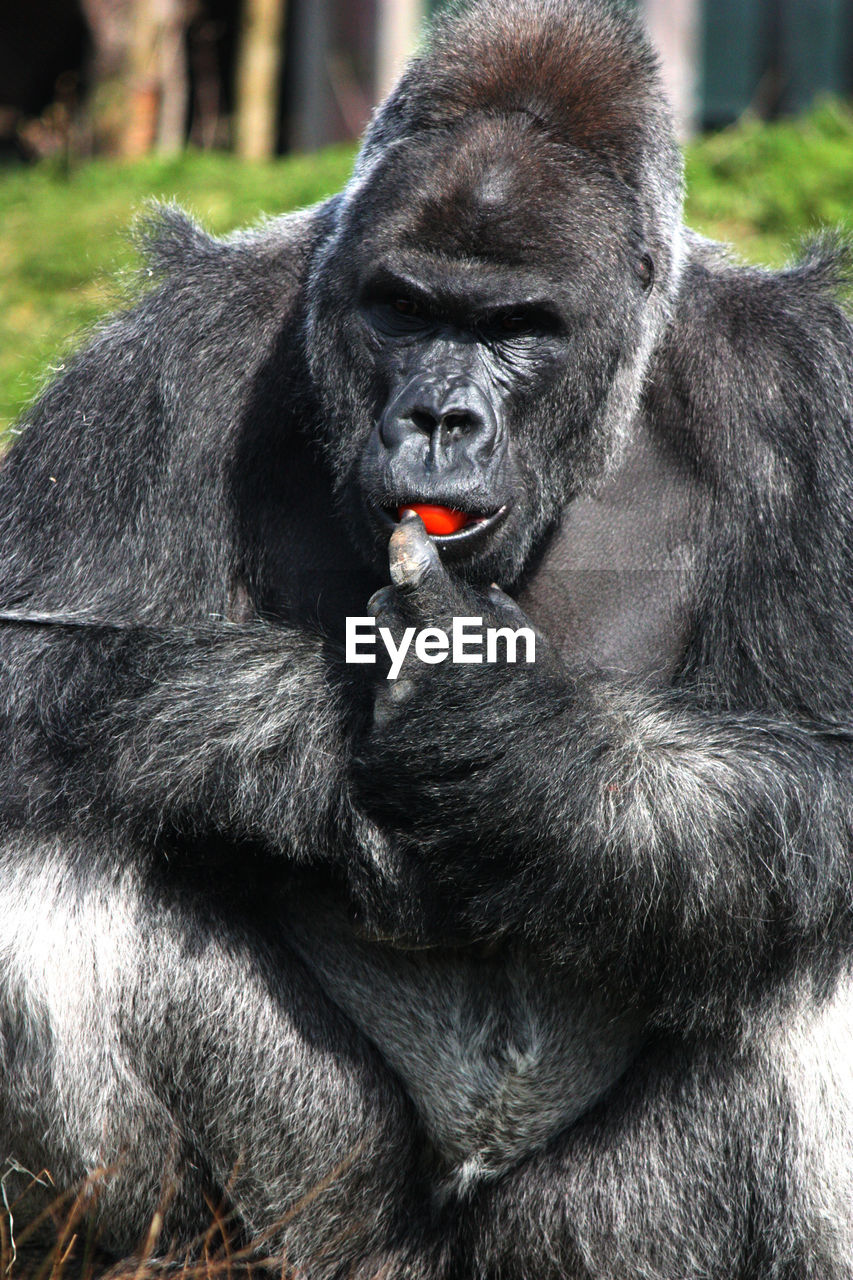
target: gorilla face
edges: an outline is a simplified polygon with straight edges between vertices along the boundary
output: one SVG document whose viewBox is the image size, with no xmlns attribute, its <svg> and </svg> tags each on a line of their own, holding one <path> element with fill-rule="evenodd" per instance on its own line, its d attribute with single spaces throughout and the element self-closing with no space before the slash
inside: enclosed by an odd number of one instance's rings
<svg viewBox="0 0 853 1280">
<path fill-rule="evenodd" d="M 624 182 L 579 149 L 553 142 L 531 118 L 519 113 L 504 118 L 476 117 L 455 128 L 404 139 L 363 175 L 339 205 L 332 234 L 321 250 L 309 320 L 312 369 L 323 399 L 337 493 L 358 545 L 370 563 L 383 564 L 390 530 L 405 506 L 425 504 L 452 509 L 461 528 L 433 538 L 442 556 L 469 580 L 513 583 L 566 502 L 598 479 L 615 450 L 634 406 L 659 311 L 649 304 L 656 280 L 637 206 Z"/>
</svg>

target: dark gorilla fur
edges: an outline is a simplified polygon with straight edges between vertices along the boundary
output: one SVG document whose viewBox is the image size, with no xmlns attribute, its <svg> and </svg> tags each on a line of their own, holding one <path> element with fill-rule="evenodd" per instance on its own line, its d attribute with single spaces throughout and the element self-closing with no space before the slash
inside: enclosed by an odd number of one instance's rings
<svg viewBox="0 0 853 1280">
<path fill-rule="evenodd" d="M 651 54 L 632 17 L 597 0 L 481 0 L 446 20 L 374 119 L 348 189 L 320 207 L 217 242 L 168 211 L 148 239 L 151 287 L 47 387 L 0 471 L 3 702 L 0 1047 L 2 1154 L 69 1187 L 101 1168 L 91 1209 L 110 1248 L 133 1250 L 161 1209 L 160 1251 L 188 1248 L 224 1196 L 245 1239 L 313 1277 L 839 1280 L 853 1273 L 853 1047 L 851 798 L 853 670 L 853 332 L 836 300 L 845 253 L 828 241 L 782 273 L 742 267 L 680 225 L 681 171 Z M 343 662 L 344 617 L 364 614 L 369 609 L 393 630 L 468 615 L 539 627 L 536 665 L 408 665 L 396 683 Z M 484 519 L 458 557 L 409 516 L 396 525 L 381 509 L 420 499 L 460 506 Z M 440 403 L 428 431 L 415 417 L 428 390 Z"/>
</svg>

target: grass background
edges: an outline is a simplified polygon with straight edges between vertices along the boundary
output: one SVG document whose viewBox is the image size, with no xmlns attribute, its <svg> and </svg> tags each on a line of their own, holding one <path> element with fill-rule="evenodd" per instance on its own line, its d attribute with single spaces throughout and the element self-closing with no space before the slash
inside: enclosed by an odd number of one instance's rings
<svg viewBox="0 0 853 1280">
<path fill-rule="evenodd" d="M 122 300 L 125 280 L 135 261 L 129 230 L 135 215 L 150 198 L 178 200 L 215 234 L 313 202 L 342 187 L 354 158 L 352 148 L 338 148 L 315 155 L 259 164 L 242 163 L 226 155 L 188 153 L 171 161 L 153 158 L 131 164 L 99 161 L 68 168 L 57 162 L 0 170 L 0 436 L 93 323 Z M 802 236 L 827 224 L 853 231 L 853 110 L 830 100 L 798 120 L 764 124 L 747 119 L 731 129 L 693 143 L 687 148 L 688 222 L 713 238 L 732 242 L 749 261 L 782 264 Z"/>
</svg>

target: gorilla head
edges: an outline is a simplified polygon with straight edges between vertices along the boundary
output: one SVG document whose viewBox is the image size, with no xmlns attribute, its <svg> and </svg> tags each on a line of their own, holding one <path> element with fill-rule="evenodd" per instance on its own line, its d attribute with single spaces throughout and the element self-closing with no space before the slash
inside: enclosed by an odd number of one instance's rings
<svg viewBox="0 0 853 1280">
<path fill-rule="evenodd" d="M 568 499 L 594 483 L 616 451 L 641 387 L 650 352 L 666 322 L 680 272 L 681 168 L 651 54 L 630 18 L 583 3 L 548 14 L 497 1 L 446 21 L 375 118 L 347 192 L 329 209 L 332 223 L 310 290 L 309 346 L 338 487 L 360 545 L 373 563 L 383 564 L 388 535 L 401 507 L 425 502 L 464 513 L 464 526 L 435 540 L 443 557 L 471 581 L 512 583 Z M 508 30 L 514 21 L 522 31 L 510 47 L 493 40 L 493 29 Z"/>
</svg>

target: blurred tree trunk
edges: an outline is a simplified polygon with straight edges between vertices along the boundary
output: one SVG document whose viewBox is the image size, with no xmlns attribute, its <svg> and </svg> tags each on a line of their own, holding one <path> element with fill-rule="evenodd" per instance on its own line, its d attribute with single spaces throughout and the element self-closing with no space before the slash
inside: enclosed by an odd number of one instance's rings
<svg viewBox="0 0 853 1280">
<path fill-rule="evenodd" d="M 85 151 L 113 153 L 120 150 L 128 116 L 130 93 L 128 79 L 129 54 L 133 21 L 132 0 L 80 0 L 88 23 L 93 43 L 91 68 L 92 88 L 84 113 Z"/>
<path fill-rule="evenodd" d="M 186 62 L 185 34 L 188 18 L 188 0 L 135 0 L 128 58 L 130 90 L 128 117 L 121 145 L 122 154 L 130 156 L 144 155 L 155 149 L 169 154 L 178 150 L 184 145 L 188 97 L 188 76 Z"/>
<path fill-rule="evenodd" d="M 128 114 L 120 148 L 123 155 L 135 157 L 147 154 L 153 149 L 156 136 L 159 111 L 159 87 L 156 64 L 159 21 L 159 0 L 135 0 L 128 53 L 128 71 L 129 89 Z"/>
<path fill-rule="evenodd" d="M 424 17 L 424 0 L 379 0 L 377 7 L 377 48 L 375 82 L 377 100 L 381 101 L 393 87 L 408 57 L 413 53 Z"/>
<path fill-rule="evenodd" d="M 664 85 L 673 110 L 676 126 L 680 137 L 685 140 L 694 132 L 699 114 L 699 85 L 701 13 L 702 7 L 700 0 L 644 0 L 643 7 L 645 19 L 654 43 L 660 54 Z"/>
<path fill-rule="evenodd" d="M 191 0 L 160 0 L 161 12 L 158 57 L 158 73 L 160 88 L 159 114 L 156 143 L 159 153 L 172 154 L 183 149 L 185 144 L 189 103 L 189 77 L 187 51 L 187 30 Z"/>
<path fill-rule="evenodd" d="M 197 0 L 81 0 L 92 34 L 94 49 L 93 68 L 94 88 L 88 112 L 92 148 L 132 156 L 144 155 L 154 149 L 167 153 L 180 150 L 185 143 L 189 100 L 189 83 L 186 30 Z"/>
<path fill-rule="evenodd" d="M 294 151 L 307 152 L 316 150 L 329 142 L 329 123 L 330 89 L 327 67 L 327 57 L 331 44 L 331 17 L 330 0 L 313 0 L 296 6 L 292 28 L 292 55 L 291 96 L 292 108 L 287 140 L 288 147 Z"/>
<path fill-rule="evenodd" d="M 278 128 L 278 94 L 285 7 L 285 0 L 243 0 L 243 6 L 236 79 L 235 131 L 234 138 L 237 154 L 250 159 L 264 159 L 275 153 Z"/>
</svg>

